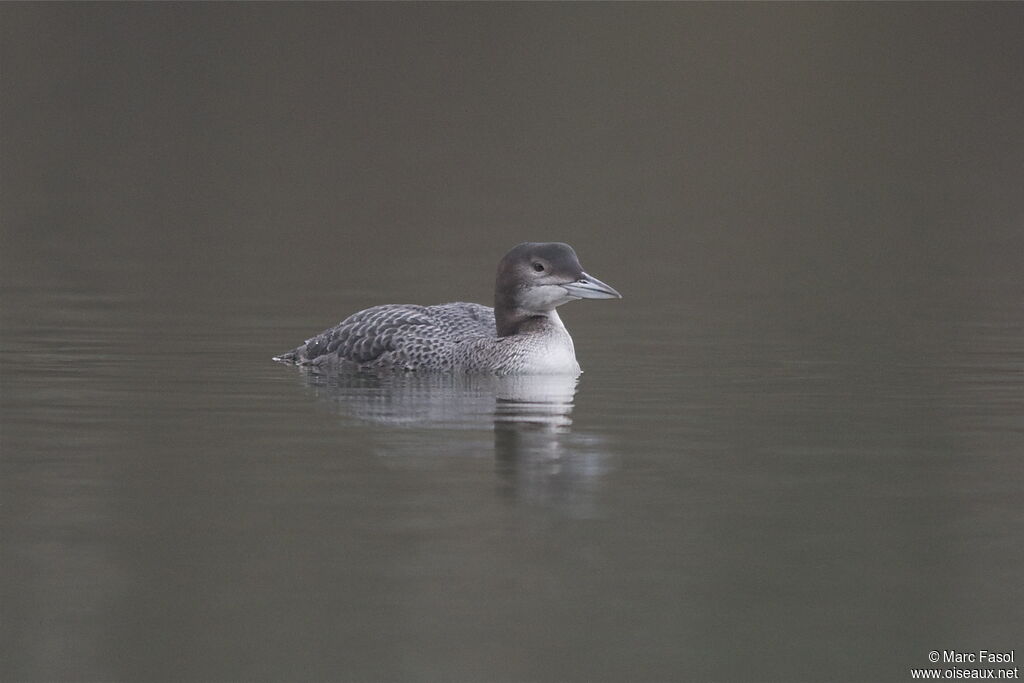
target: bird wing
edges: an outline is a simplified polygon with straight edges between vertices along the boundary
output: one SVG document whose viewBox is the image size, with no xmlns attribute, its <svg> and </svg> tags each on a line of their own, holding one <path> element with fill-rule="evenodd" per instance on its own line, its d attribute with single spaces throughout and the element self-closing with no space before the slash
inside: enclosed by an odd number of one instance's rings
<svg viewBox="0 0 1024 683">
<path fill-rule="evenodd" d="M 364 310 L 350 316 L 337 325 L 307 340 L 304 345 L 282 359 L 305 363 L 320 363 L 336 360 L 348 360 L 361 366 L 378 365 L 395 365 L 414 370 L 422 365 L 438 366 L 450 361 L 450 352 L 453 345 L 466 339 L 495 335 L 493 310 L 485 306 L 460 302 L 428 307 L 406 304 L 383 305 Z"/>
</svg>

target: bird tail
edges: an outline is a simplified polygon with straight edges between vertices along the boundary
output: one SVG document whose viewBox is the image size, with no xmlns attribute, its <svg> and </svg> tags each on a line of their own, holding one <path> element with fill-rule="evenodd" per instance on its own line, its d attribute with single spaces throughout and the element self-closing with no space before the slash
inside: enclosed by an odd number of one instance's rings
<svg viewBox="0 0 1024 683">
<path fill-rule="evenodd" d="M 300 347 L 273 357 L 272 360 L 278 362 L 295 364 L 295 363 L 299 362 L 300 358 L 299 352 L 301 348 Z"/>
</svg>

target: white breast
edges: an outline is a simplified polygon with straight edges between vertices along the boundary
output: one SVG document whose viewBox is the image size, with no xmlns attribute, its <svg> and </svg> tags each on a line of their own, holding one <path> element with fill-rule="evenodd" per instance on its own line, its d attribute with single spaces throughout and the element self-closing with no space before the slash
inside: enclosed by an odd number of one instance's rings
<svg viewBox="0 0 1024 683">
<path fill-rule="evenodd" d="M 534 347 L 523 365 L 523 372 L 531 374 L 571 374 L 576 375 L 581 372 L 575 356 L 573 341 L 556 312 L 552 311 L 548 317 L 555 326 L 555 333 L 546 333 L 543 342 Z"/>
</svg>

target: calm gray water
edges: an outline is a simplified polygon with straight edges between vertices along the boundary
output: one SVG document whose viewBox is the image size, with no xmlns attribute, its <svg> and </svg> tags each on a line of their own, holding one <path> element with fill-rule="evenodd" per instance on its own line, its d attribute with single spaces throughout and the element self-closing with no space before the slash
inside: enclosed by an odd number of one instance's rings
<svg viewBox="0 0 1024 683">
<path fill-rule="evenodd" d="M 932 650 L 1024 650 L 1024 135 L 1024 5 L 681 5 L 555 4 L 93 5 L 0 5 L 2 218 L 0 229 L 0 681 L 906 681 Z M 490 301 L 495 263 L 522 240 L 570 241 L 588 271 L 622 291 L 622 301 L 581 301 L 561 308 L 585 373 L 575 381 L 317 375 L 269 359 L 358 309 L 385 302 Z"/>
</svg>

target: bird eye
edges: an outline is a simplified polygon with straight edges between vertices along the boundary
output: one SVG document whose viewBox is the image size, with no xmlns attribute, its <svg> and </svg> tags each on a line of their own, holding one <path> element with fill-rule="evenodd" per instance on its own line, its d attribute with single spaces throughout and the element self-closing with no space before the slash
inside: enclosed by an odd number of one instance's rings
<svg viewBox="0 0 1024 683">
<path fill-rule="evenodd" d="M 535 262 L 531 265 L 533 265 L 533 269 L 537 272 L 543 272 L 545 269 L 544 265 L 538 262 Z"/>
</svg>

